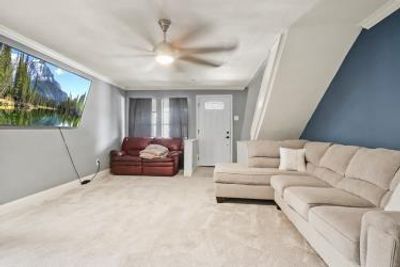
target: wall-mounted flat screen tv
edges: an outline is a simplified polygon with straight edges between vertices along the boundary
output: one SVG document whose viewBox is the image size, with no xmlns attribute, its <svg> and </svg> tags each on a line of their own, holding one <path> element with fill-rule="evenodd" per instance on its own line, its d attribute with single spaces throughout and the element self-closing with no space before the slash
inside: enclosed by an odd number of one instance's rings
<svg viewBox="0 0 400 267">
<path fill-rule="evenodd" d="M 0 42 L 0 126 L 13 127 L 62 127 L 68 128 L 77 127 L 80 122 L 88 95 L 91 81 L 76 74 L 59 67 L 44 60 L 21 51 L 4 43 Z"/>
</svg>

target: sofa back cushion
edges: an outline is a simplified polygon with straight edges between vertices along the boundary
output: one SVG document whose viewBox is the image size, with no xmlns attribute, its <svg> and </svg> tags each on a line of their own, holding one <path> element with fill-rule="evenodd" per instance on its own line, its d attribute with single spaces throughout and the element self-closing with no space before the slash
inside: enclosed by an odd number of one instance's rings
<svg viewBox="0 0 400 267">
<path fill-rule="evenodd" d="M 337 187 L 364 198 L 368 200 L 377 206 L 380 206 L 382 198 L 389 190 L 393 179 L 400 166 L 400 151 L 389 150 L 385 149 L 374 149 L 360 148 L 355 154 L 346 170 L 344 179 L 338 183 Z"/>
<path fill-rule="evenodd" d="M 352 158 L 360 147 L 354 146 L 348 146 L 337 144 L 333 144 L 335 145 L 330 146 L 324 154 L 320 161 L 319 166 L 333 171 L 343 176 L 344 176 L 346 170 Z"/>
<path fill-rule="evenodd" d="M 150 144 L 152 139 L 151 138 L 139 137 L 125 137 L 122 144 L 121 149 L 130 155 L 134 156 L 138 156 L 140 151 Z"/>
<path fill-rule="evenodd" d="M 303 146 L 306 150 L 306 161 L 311 163 L 316 166 L 320 166 L 319 165 L 320 160 L 331 144 L 332 143 L 322 142 L 308 142 Z"/>
<path fill-rule="evenodd" d="M 154 138 L 151 142 L 152 144 L 156 144 L 161 145 L 167 147 L 169 151 L 182 151 L 183 149 L 183 142 L 181 138 Z"/>
<path fill-rule="evenodd" d="M 308 164 L 309 168 L 307 169 L 311 169 L 310 166 L 313 166 L 311 174 L 316 177 L 324 181 L 332 186 L 334 186 L 338 184 L 343 178 L 344 180 L 344 176 L 334 171 L 327 168 L 315 166 L 311 163 Z"/>
<path fill-rule="evenodd" d="M 271 168 L 278 168 L 280 161 L 279 162 L 280 154 L 280 147 L 295 149 L 299 149 L 303 148 L 306 141 L 304 140 L 287 140 L 283 141 L 261 140 L 255 140 L 251 141 L 248 141 L 247 145 L 248 149 L 248 167 Z"/>
<path fill-rule="evenodd" d="M 252 158 L 248 158 L 248 167 L 261 168 L 279 168 L 280 162 L 280 158 L 260 157 L 250 157 Z"/>
<path fill-rule="evenodd" d="M 302 140 L 287 140 L 283 141 L 263 140 L 251 140 L 253 141 L 248 141 L 248 156 L 251 157 L 260 157 L 279 158 L 280 152 L 280 147 L 282 147 L 294 149 L 299 149 L 303 148 L 306 141 Z"/>
</svg>

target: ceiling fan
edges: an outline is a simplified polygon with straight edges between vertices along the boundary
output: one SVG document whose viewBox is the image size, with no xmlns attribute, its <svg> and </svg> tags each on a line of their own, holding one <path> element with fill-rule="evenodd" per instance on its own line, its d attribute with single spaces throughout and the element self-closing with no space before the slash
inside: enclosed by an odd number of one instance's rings
<svg viewBox="0 0 400 267">
<path fill-rule="evenodd" d="M 217 46 L 197 47 L 184 47 L 180 44 L 200 33 L 201 29 L 199 28 L 187 33 L 185 36 L 175 41 L 169 41 L 167 38 L 167 33 L 172 23 L 170 19 L 162 18 L 157 21 L 163 33 L 163 38 L 161 42 L 157 43 L 152 40 L 148 40 L 151 44 L 153 48 L 151 51 L 146 50 L 141 52 L 148 52 L 142 56 L 148 56 L 150 51 L 150 56 L 154 56 L 156 62 L 162 65 L 169 65 L 177 61 L 183 61 L 198 65 L 201 65 L 211 67 L 219 67 L 223 63 L 199 57 L 198 55 L 212 53 L 234 51 L 237 47 L 237 42 L 231 42 L 224 45 Z"/>
</svg>

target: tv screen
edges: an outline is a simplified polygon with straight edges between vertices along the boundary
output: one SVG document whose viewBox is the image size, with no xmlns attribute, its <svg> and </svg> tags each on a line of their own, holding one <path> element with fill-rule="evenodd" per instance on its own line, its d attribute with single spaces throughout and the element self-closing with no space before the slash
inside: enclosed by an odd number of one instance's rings
<svg viewBox="0 0 400 267">
<path fill-rule="evenodd" d="M 4 43 L 0 42 L 0 126 L 23 127 L 76 127 L 79 125 L 84 109 L 90 86 L 91 81 L 78 75 L 29 54 L 23 52 Z"/>
</svg>

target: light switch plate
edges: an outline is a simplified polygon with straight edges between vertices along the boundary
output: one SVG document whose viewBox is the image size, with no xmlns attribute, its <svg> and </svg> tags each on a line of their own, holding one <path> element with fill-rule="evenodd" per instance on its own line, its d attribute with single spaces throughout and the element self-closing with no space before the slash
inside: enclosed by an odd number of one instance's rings
<svg viewBox="0 0 400 267">
<path fill-rule="evenodd" d="M 234 115 L 234 121 L 239 121 L 239 116 L 238 115 Z"/>
</svg>

